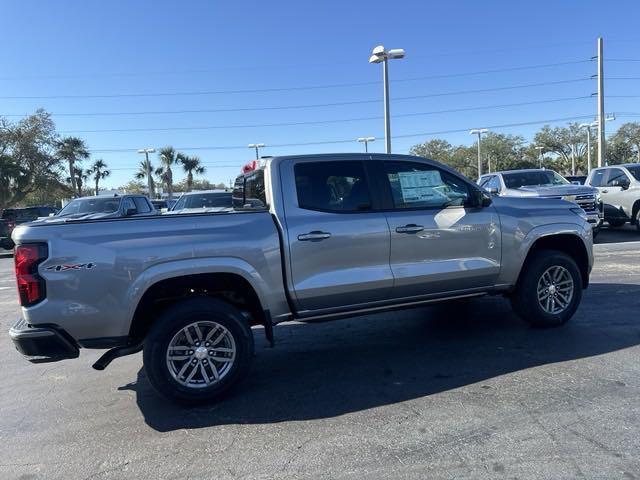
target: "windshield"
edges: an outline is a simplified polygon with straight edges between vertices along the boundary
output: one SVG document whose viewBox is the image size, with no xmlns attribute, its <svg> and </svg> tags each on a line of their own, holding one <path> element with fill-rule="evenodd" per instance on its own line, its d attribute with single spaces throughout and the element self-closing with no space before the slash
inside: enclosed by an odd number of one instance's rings
<svg viewBox="0 0 640 480">
<path fill-rule="evenodd" d="M 229 192 L 221 192 L 219 193 L 207 193 L 183 195 L 178 201 L 172 210 L 179 210 L 187 208 L 201 208 L 232 207 L 232 194 Z"/>
<path fill-rule="evenodd" d="M 62 209 L 56 216 L 62 216 L 81 215 L 95 213 L 113 213 L 118 211 L 119 209 L 121 198 L 112 197 L 108 198 L 86 198 L 73 200 Z"/>
<path fill-rule="evenodd" d="M 503 174 L 503 178 L 506 186 L 509 189 L 515 189 L 527 186 L 542 186 L 565 185 L 570 183 L 558 174 L 549 170 L 542 171 L 536 170 L 531 171 L 526 171 Z"/>
<path fill-rule="evenodd" d="M 636 181 L 640 181 L 640 165 L 635 165 L 637 166 L 628 166 L 627 168 L 631 174 L 632 174 Z"/>
</svg>

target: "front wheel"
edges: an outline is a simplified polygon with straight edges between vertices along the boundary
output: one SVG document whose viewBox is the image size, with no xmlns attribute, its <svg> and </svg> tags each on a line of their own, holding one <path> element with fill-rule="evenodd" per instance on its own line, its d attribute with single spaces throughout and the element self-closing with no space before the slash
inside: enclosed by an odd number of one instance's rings
<svg viewBox="0 0 640 480">
<path fill-rule="evenodd" d="M 542 250 L 534 253 L 527 261 L 522 271 L 515 291 L 511 298 L 511 302 L 515 312 L 532 326 L 539 327 L 556 327 L 564 324 L 573 316 L 581 300 L 582 294 L 582 279 L 581 274 L 574 260 L 568 255 L 562 252 L 553 250 Z"/>
<path fill-rule="evenodd" d="M 244 377 L 248 372 L 253 355 L 254 345 L 252 332 L 246 320 L 234 306 L 220 300 L 207 298 L 195 298 L 182 301 L 168 308 L 157 320 L 145 340 L 143 356 L 145 369 L 150 382 L 156 391 L 166 398 L 179 403 L 194 404 L 210 402 L 219 398 Z"/>
</svg>

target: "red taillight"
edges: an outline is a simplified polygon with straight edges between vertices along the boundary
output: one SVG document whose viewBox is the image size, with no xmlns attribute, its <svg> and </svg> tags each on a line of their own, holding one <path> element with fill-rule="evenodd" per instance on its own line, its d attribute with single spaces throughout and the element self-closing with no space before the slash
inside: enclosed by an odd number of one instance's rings
<svg viewBox="0 0 640 480">
<path fill-rule="evenodd" d="M 242 173 L 248 173 L 253 171 L 257 169 L 258 165 L 258 161 L 254 160 L 250 162 L 249 162 L 242 167 Z"/>
<path fill-rule="evenodd" d="M 26 307 L 34 305 L 45 298 L 45 281 L 38 273 L 38 265 L 48 257 L 47 244 L 25 244 L 16 246 L 14 255 L 15 265 L 15 271 L 17 282 L 19 296 L 21 305 Z"/>
</svg>

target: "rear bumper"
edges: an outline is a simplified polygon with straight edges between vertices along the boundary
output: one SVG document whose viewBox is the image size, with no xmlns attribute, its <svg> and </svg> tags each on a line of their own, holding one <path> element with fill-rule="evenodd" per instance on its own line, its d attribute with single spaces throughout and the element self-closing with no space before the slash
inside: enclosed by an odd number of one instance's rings
<svg viewBox="0 0 640 480">
<path fill-rule="evenodd" d="M 22 317 L 8 332 L 17 350 L 27 358 L 30 362 L 37 363 L 52 362 L 65 359 L 76 358 L 79 356 L 79 348 L 73 339 L 63 330 L 53 326 L 41 326 L 35 327 L 28 324 Z"/>
</svg>

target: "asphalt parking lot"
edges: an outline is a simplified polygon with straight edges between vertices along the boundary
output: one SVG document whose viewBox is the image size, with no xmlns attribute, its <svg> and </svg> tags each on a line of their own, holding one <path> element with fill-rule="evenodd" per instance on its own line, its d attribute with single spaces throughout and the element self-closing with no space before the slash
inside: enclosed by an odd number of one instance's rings
<svg viewBox="0 0 640 480">
<path fill-rule="evenodd" d="M 19 314 L 10 257 L 0 258 L 0 364 L 4 367 L 0 383 L 0 479 L 98 479 L 329 478 L 334 479 L 387 478 L 419 479 L 460 478 L 558 479 L 563 478 L 640 479 L 640 233 L 629 228 L 602 232 L 595 247 L 596 262 L 590 286 L 574 319 L 562 329 L 532 330 L 512 315 L 508 303 L 500 298 L 485 298 L 471 302 L 309 325 L 294 323 L 276 327 L 276 348 L 268 348 L 261 331 L 256 329 L 256 356 L 251 377 L 221 403 L 205 408 L 185 409 L 166 404 L 153 393 L 145 377 L 140 355 L 118 359 L 102 373 L 89 368 L 101 352 L 83 351 L 79 359 L 49 364 L 32 365 L 20 358 L 6 332 Z"/>
</svg>

